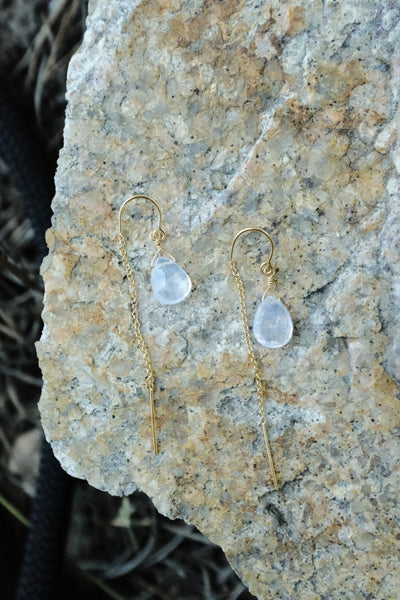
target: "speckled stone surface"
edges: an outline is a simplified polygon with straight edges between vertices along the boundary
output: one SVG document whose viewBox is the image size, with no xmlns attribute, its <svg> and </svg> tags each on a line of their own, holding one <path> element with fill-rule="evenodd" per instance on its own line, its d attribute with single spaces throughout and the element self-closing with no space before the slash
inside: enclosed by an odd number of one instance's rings
<svg viewBox="0 0 400 600">
<path fill-rule="evenodd" d="M 398 600 L 399 571 L 398 495 L 399 491 L 399 292 L 399 172 L 400 5 L 389 0 L 356 2 L 160 1 L 97 0 L 91 3 L 85 42 L 70 64 L 65 142 L 57 172 L 53 227 L 47 235 L 50 252 L 42 267 L 46 288 L 43 337 L 37 347 L 45 383 L 40 405 L 45 433 L 65 470 L 112 494 L 130 493 L 137 486 L 150 496 L 161 513 L 190 521 L 223 549 L 244 582 L 259 599 L 294 600 Z M 228 265 L 230 244 L 235 233 L 245 226 L 265 227 L 276 242 L 277 286 L 274 290 L 291 312 L 295 332 L 288 346 L 274 350 L 256 347 L 268 389 L 266 411 L 281 490 L 273 491 L 259 422 L 256 389 L 244 342 L 237 290 Z M 194 287 L 186 301 L 174 306 L 161 306 L 152 298 L 149 273 L 154 246 L 147 236 L 157 223 L 151 206 L 142 203 L 128 211 L 124 224 L 139 292 L 141 320 L 154 364 L 160 455 L 152 453 L 150 418 L 142 357 L 136 346 L 129 310 L 129 296 L 118 249 L 118 209 L 131 192 L 149 194 L 160 201 L 168 237 L 164 247 L 189 274 Z M 259 266 L 268 251 L 264 240 L 255 234 L 239 240 L 236 256 L 245 281 L 250 323 L 264 288 Z"/>
</svg>

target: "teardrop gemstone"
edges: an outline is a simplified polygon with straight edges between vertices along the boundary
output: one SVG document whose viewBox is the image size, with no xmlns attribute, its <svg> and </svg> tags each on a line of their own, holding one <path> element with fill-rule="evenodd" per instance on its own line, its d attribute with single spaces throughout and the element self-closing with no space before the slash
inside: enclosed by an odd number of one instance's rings
<svg viewBox="0 0 400 600">
<path fill-rule="evenodd" d="M 268 295 L 258 307 L 254 318 L 253 327 L 253 332 L 255 337 L 260 344 L 269 348 L 278 348 L 287 344 L 291 338 L 293 330 L 292 320 L 288 310 L 279 299 L 272 295 Z"/>
<path fill-rule="evenodd" d="M 169 258 L 162 256 L 156 258 L 151 274 L 151 283 L 154 296 L 162 305 L 170 305 L 178 303 L 185 299 L 191 290 L 191 280 L 185 271 L 175 262 Z"/>
</svg>

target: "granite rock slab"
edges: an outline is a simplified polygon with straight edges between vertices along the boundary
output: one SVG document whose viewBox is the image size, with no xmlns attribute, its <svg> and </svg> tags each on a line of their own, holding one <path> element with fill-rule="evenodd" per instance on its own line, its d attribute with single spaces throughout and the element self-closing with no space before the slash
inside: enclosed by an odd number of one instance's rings
<svg viewBox="0 0 400 600">
<path fill-rule="evenodd" d="M 117 496 L 141 488 L 165 516 L 185 519 L 222 547 L 235 570 L 258 600 L 361 600 L 394 600 L 398 598 L 399 564 L 399 319 L 400 223 L 399 172 L 400 7 L 394 1 L 244 1 L 206 2 L 98 0 L 91 2 L 83 45 L 70 62 L 64 145 L 57 168 L 53 224 L 47 235 L 49 253 L 41 269 L 45 281 L 44 330 L 37 347 L 44 381 L 40 407 L 45 434 L 65 471 Z M 243 335 L 238 293 L 228 265 L 232 237 L 243 227 L 264 227 L 276 242 L 274 292 L 290 311 L 295 329 L 289 345 L 272 350 L 254 345 L 267 388 L 265 410 L 281 490 L 272 487 L 259 419 L 256 386 Z M 192 292 L 182 303 L 163 307 L 151 296 L 150 275 L 154 246 L 148 235 L 157 225 L 153 208 L 144 202 L 131 207 L 124 218 L 129 257 L 136 279 L 142 331 L 148 344 L 156 378 L 156 406 L 160 454 L 154 456 L 143 359 L 134 338 L 129 294 L 119 251 L 118 212 L 123 201 L 135 192 L 149 195 L 160 201 L 167 238 L 163 246 L 192 279 Z M 251 234 L 237 242 L 236 257 L 245 285 L 248 314 L 251 322 L 265 287 L 259 267 L 269 251 L 262 236 Z"/>
</svg>

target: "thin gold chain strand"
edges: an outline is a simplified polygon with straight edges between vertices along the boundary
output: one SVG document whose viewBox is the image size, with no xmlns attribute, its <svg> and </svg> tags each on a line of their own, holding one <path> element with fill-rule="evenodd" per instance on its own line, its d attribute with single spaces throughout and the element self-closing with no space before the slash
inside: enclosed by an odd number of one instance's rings
<svg viewBox="0 0 400 600">
<path fill-rule="evenodd" d="M 143 355 L 146 371 L 146 386 L 149 391 L 150 406 L 154 451 L 158 455 L 158 449 L 155 414 L 154 392 L 155 388 L 153 368 L 148 347 L 142 334 L 141 329 L 138 310 L 138 303 L 136 287 L 132 269 L 129 262 L 126 249 L 126 241 L 123 235 L 120 233 L 120 249 L 122 260 L 127 276 L 129 284 L 129 288 L 131 303 L 131 313 L 136 339 L 139 347 Z"/>
<path fill-rule="evenodd" d="M 266 426 L 266 419 L 264 407 L 265 391 L 261 372 L 258 366 L 250 336 L 245 300 L 245 292 L 244 285 L 235 261 L 232 258 L 229 263 L 233 276 L 236 281 L 240 299 L 241 312 L 246 343 L 250 360 L 254 370 L 258 396 L 259 410 L 261 419 L 261 423 L 265 441 L 267 453 L 273 481 L 275 489 L 278 491 L 279 487 L 274 462 L 271 449 Z"/>
</svg>

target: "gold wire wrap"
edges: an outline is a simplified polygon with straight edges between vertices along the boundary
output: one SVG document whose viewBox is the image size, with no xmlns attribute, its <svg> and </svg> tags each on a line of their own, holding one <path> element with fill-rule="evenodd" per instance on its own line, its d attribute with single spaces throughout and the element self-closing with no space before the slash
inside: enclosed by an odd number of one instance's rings
<svg viewBox="0 0 400 600">
<path fill-rule="evenodd" d="M 135 281 L 128 257 L 126 247 L 126 240 L 122 232 L 122 218 L 123 210 L 130 201 L 142 198 L 149 201 L 154 205 L 158 212 L 159 222 L 158 228 L 149 235 L 155 243 L 157 250 L 152 262 L 162 249 L 161 244 L 166 238 L 166 234 L 162 227 L 162 218 L 160 208 L 156 201 L 149 197 L 144 195 L 135 195 L 123 202 L 119 212 L 119 227 L 120 249 L 122 260 L 126 273 L 129 284 L 129 288 L 131 303 L 131 313 L 136 339 L 143 356 L 146 370 L 146 386 L 149 391 L 150 412 L 152 428 L 153 446 L 155 455 L 159 453 L 157 438 L 156 417 L 154 394 L 155 388 L 155 378 L 149 350 L 141 331 L 138 307 L 138 299 Z"/>
<path fill-rule="evenodd" d="M 264 406 L 264 402 L 266 398 L 265 386 L 263 382 L 262 373 L 258 365 L 251 340 L 246 308 L 244 284 L 233 256 L 235 244 L 240 235 L 244 233 L 256 231 L 263 233 L 269 240 L 271 244 L 271 251 L 268 261 L 261 265 L 261 271 L 267 278 L 267 286 L 262 299 L 270 289 L 275 271 L 271 264 L 274 248 L 274 243 L 271 237 L 263 229 L 257 228 L 247 228 L 240 231 L 235 237 L 232 244 L 229 264 L 233 276 L 236 282 L 239 294 L 241 311 L 245 338 L 248 351 L 249 358 L 254 370 L 255 378 L 257 389 L 260 417 L 270 469 L 275 490 L 279 489 L 278 481 L 266 425 L 266 419 Z"/>
</svg>

